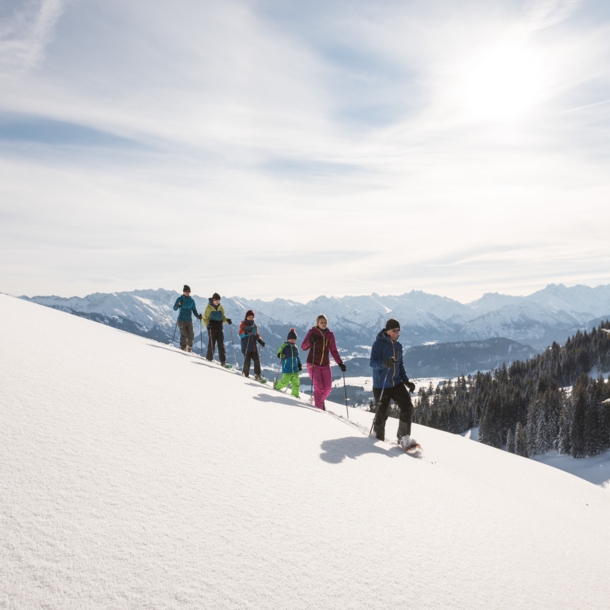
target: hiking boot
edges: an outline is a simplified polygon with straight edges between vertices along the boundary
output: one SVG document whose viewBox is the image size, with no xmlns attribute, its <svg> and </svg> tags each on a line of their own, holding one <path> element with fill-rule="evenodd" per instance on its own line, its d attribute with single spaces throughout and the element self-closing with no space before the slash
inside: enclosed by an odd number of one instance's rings
<svg viewBox="0 0 610 610">
<path fill-rule="evenodd" d="M 404 449 L 417 445 L 417 444 L 416 440 L 409 435 L 403 435 L 399 440 L 399 445 Z"/>
</svg>

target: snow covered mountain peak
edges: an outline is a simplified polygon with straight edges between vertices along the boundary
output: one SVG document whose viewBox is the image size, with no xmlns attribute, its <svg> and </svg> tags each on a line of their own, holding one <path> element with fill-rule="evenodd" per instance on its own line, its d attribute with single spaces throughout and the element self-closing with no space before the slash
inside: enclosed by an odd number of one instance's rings
<svg viewBox="0 0 610 610">
<path fill-rule="evenodd" d="M 402 325 L 402 340 L 405 345 L 419 345 L 429 341 L 448 342 L 502 337 L 524 342 L 538 349 L 543 349 L 554 341 L 561 342 L 580 328 L 585 328 L 591 320 L 610 315 L 610 285 L 593 288 L 578 286 L 567 288 L 561 285 L 551 285 L 526 297 L 488 293 L 467 305 L 448 298 L 416 290 L 399 295 L 367 295 L 338 297 L 322 295 L 306 303 L 280 298 L 269 301 L 239 297 L 222 298 L 228 316 L 238 320 L 249 309 L 254 309 L 260 328 L 278 337 L 293 326 L 303 332 L 315 324 L 316 316 L 322 313 L 328 316 L 331 328 L 341 335 L 341 343 L 350 351 L 370 342 L 389 317 L 396 317 Z M 146 330 L 141 334 L 151 332 L 171 337 L 177 314 L 171 308 L 180 292 L 158 289 L 104 294 L 96 293 L 83 298 L 31 297 L 32 301 L 79 314 L 102 316 L 99 320 L 114 324 L 117 319 L 123 324 L 131 323 Z M 203 310 L 209 299 L 194 295 L 199 308 Z"/>
</svg>

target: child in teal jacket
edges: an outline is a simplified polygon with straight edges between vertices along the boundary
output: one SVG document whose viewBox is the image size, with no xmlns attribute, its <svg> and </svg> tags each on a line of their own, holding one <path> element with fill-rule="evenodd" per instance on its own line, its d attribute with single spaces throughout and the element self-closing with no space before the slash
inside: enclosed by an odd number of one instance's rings
<svg viewBox="0 0 610 610">
<path fill-rule="evenodd" d="M 299 373 L 302 369 L 302 365 L 300 361 L 298 348 L 296 345 L 297 337 L 294 327 L 288 332 L 287 341 L 280 346 L 276 356 L 281 359 L 282 367 L 282 379 L 275 384 L 275 389 L 280 390 L 292 384 L 292 395 L 297 398 L 299 397 L 300 384 Z"/>
</svg>

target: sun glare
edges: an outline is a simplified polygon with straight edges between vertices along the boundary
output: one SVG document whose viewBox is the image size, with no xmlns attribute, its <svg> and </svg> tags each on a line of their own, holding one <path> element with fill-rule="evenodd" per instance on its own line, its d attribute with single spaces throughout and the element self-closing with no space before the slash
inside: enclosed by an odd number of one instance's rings
<svg viewBox="0 0 610 610">
<path fill-rule="evenodd" d="M 501 45 L 482 51 L 459 66 L 456 81 L 456 100 L 469 117 L 485 121 L 512 121 L 525 115 L 541 100 L 546 78 L 546 73 L 541 56 L 531 49 L 516 45 Z"/>
</svg>

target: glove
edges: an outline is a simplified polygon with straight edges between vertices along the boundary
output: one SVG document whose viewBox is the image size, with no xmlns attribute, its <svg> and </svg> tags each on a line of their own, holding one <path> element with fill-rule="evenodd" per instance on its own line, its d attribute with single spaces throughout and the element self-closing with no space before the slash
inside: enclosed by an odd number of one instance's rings
<svg viewBox="0 0 610 610">
<path fill-rule="evenodd" d="M 179 306 L 177 307 L 182 307 L 182 306 L 184 302 L 181 300 L 180 300 L 177 305 Z"/>
<path fill-rule="evenodd" d="M 414 393 L 416 389 L 416 387 L 414 383 L 409 381 L 407 382 L 405 382 L 405 386 L 408 388 L 411 393 Z"/>
<path fill-rule="evenodd" d="M 202 314 L 198 314 L 197 317 L 200 321 L 202 320 L 203 316 Z"/>
<path fill-rule="evenodd" d="M 265 342 L 261 340 L 258 341 L 260 345 L 264 348 L 265 346 Z"/>
<path fill-rule="evenodd" d="M 298 365 L 298 370 L 301 371 L 302 371 L 302 365 L 300 362 Z"/>
<path fill-rule="evenodd" d="M 396 362 L 396 359 L 393 357 L 391 357 L 383 361 L 383 363 L 384 367 L 389 368 L 390 368 L 394 366 Z"/>
<path fill-rule="evenodd" d="M 252 334 L 253 330 L 251 327 L 247 327 L 244 332 L 244 334 L 248 335 Z"/>
<path fill-rule="evenodd" d="M 314 344 L 320 340 L 320 336 L 317 334 L 312 334 L 310 337 L 310 343 L 312 343 Z"/>
<path fill-rule="evenodd" d="M 226 319 L 227 324 L 231 325 L 232 324 L 232 320 L 229 318 Z"/>
<path fill-rule="evenodd" d="M 339 367 L 342 372 L 345 372 L 346 370 L 346 365 L 344 363 L 340 363 L 342 364 L 339 364 Z"/>
</svg>

